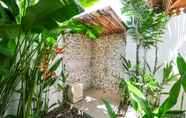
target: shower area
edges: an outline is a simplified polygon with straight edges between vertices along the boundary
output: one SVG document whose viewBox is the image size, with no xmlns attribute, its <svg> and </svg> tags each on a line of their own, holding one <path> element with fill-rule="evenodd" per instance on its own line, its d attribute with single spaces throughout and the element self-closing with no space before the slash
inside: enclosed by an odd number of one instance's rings
<svg viewBox="0 0 186 118">
<path fill-rule="evenodd" d="M 65 70 L 69 73 L 68 80 L 66 80 L 70 83 L 74 83 L 78 82 L 83 84 L 83 88 L 86 89 L 92 88 L 101 89 L 112 90 L 116 90 L 118 81 L 115 76 L 122 77 L 122 67 L 121 56 L 125 56 L 126 34 L 126 29 L 117 15 L 110 7 L 106 7 L 106 8 L 89 13 L 78 17 L 79 20 L 85 23 L 97 25 L 101 26 L 103 30 L 102 36 L 94 41 L 88 39 L 84 36 L 79 34 L 67 34 L 64 38 L 64 42 L 68 45 L 65 50 L 64 55 Z"/>
<path fill-rule="evenodd" d="M 65 40 L 68 45 L 69 46 L 65 49 L 64 56 L 65 70 L 69 73 L 68 80 L 66 80 L 70 83 L 74 83 L 78 82 L 83 84 L 85 90 L 86 89 L 93 88 L 111 90 L 116 90 L 117 86 L 117 78 L 114 76 L 122 76 L 122 67 L 121 56 L 125 56 L 125 39 L 123 35 L 124 34 L 113 34 L 111 35 L 105 36 L 100 38 L 95 41 L 91 41 L 83 36 L 81 35 L 68 35 L 65 39 Z"/>
<path fill-rule="evenodd" d="M 102 114 L 105 113 L 104 109 L 98 107 L 103 106 L 102 99 L 105 98 L 113 102 L 111 103 L 119 104 L 120 98 L 117 92 L 119 79 L 116 77 L 122 77 L 124 76 L 122 64 L 121 56 L 125 56 L 126 40 L 126 29 L 120 19 L 110 6 L 106 8 L 85 14 L 81 16 L 77 17 L 80 21 L 84 23 L 97 25 L 101 26 L 103 31 L 101 35 L 98 39 L 94 40 L 89 39 L 83 35 L 79 34 L 67 34 L 63 37 L 63 41 L 67 46 L 63 54 L 64 58 L 65 70 L 68 73 L 67 82 L 72 88 L 73 98 L 73 102 L 76 108 L 80 109 L 88 113 L 93 116 L 105 117 L 108 114 Z"/>
</svg>

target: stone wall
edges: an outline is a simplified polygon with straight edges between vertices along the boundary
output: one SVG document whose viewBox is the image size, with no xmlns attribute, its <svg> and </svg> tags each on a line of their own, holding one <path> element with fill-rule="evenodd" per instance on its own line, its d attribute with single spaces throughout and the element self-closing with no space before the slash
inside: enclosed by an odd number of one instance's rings
<svg viewBox="0 0 186 118">
<path fill-rule="evenodd" d="M 75 34 L 77 35 L 70 35 L 65 38 L 65 42 L 68 43 L 68 46 L 65 50 L 64 57 L 64 61 L 66 70 L 69 72 L 69 77 L 68 81 L 70 82 L 74 82 L 78 81 L 84 84 L 85 88 L 94 87 L 99 88 L 112 89 L 116 88 L 117 79 L 114 78 L 113 75 L 122 75 L 122 64 L 120 58 L 122 57 L 120 56 L 125 54 L 125 40 L 123 34 L 115 34 L 108 36 L 102 37 L 98 39 L 95 41 L 91 41 L 83 36 L 79 35 Z"/>
<path fill-rule="evenodd" d="M 122 76 L 122 68 L 121 55 L 124 55 L 125 53 L 125 42 L 124 38 L 122 34 L 118 35 L 119 34 L 115 34 L 109 36 L 103 37 L 99 39 L 95 42 L 93 42 L 92 58 L 92 79 L 92 83 L 95 87 L 102 88 L 111 89 L 116 89 L 117 79 L 112 76 Z"/>
<path fill-rule="evenodd" d="M 65 49 L 64 56 L 65 70 L 69 73 L 68 82 L 72 83 L 73 82 L 78 82 L 76 81 L 83 83 L 84 87 L 87 88 L 91 85 L 91 51 L 92 47 L 91 42 L 90 40 L 86 40 L 85 37 L 77 34 L 75 35 L 69 35 L 65 37 L 65 44 L 66 42 L 68 46 Z"/>
</svg>

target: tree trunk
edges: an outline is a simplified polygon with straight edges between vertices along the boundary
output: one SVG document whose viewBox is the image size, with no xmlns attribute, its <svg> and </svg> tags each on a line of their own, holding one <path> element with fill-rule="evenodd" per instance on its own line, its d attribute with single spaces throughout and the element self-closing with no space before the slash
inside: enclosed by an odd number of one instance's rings
<svg viewBox="0 0 186 118">
<path fill-rule="evenodd" d="M 139 56 L 140 51 L 139 53 L 140 48 L 140 44 L 138 43 L 137 42 L 136 49 L 136 76 L 139 76 L 140 72 L 139 74 L 140 68 L 140 56 L 139 58 L 140 54 Z"/>
<path fill-rule="evenodd" d="M 181 110 L 183 110 L 184 100 L 184 92 L 182 92 L 181 100 L 180 109 Z"/>
</svg>

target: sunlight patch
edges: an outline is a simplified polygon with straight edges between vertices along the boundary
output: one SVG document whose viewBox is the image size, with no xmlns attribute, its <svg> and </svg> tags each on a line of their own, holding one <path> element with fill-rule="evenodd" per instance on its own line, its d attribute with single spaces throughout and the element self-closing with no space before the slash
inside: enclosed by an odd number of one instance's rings
<svg viewBox="0 0 186 118">
<path fill-rule="evenodd" d="M 88 102 L 96 101 L 96 99 L 92 97 L 88 96 L 86 96 L 85 101 Z"/>
</svg>

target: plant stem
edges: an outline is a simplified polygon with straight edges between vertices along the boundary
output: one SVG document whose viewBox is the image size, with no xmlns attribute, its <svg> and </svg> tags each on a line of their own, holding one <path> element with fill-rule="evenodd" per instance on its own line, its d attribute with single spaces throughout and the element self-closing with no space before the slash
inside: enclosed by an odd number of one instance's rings
<svg viewBox="0 0 186 118">
<path fill-rule="evenodd" d="M 144 62 L 143 73 L 144 75 L 146 71 L 147 59 L 147 48 L 144 47 L 144 55 L 143 60 Z"/>
<path fill-rule="evenodd" d="M 156 74 L 158 61 L 158 47 L 156 43 L 155 50 L 155 61 L 154 65 L 153 74 Z"/>
</svg>

